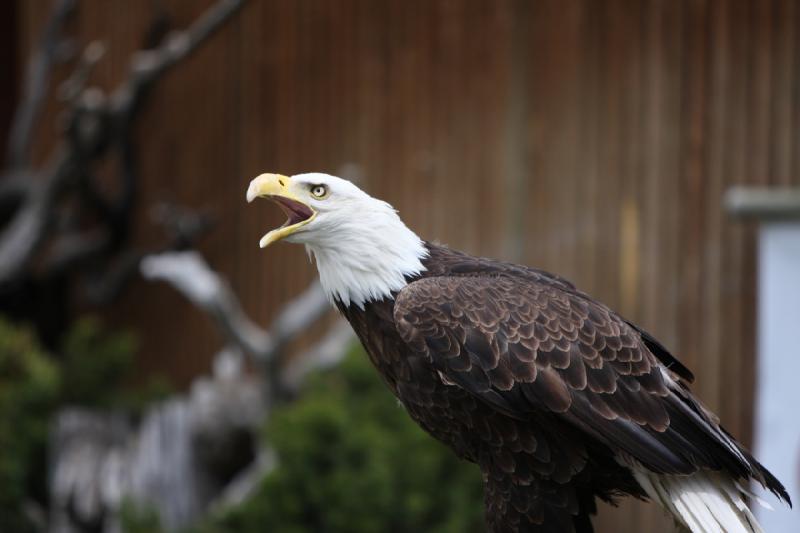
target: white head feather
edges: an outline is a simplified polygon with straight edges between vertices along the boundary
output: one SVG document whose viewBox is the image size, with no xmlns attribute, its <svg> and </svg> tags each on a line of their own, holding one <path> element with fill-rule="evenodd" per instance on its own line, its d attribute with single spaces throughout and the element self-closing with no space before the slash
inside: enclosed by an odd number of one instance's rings
<svg viewBox="0 0 800 533">
<path fill-rule="evenodd" d="M 394 208 L 386 202 L 373 198 L 347 180 L 321 173 L 308 173 L 291 176 L 293 190 L 309 190 L 318 184 L 327 187 L 327 194 L 323 200 L 311 197 L 305 202 L 317 212 L 313 220 L 284 240 L 304 244 L 309 254 L 316 262 L 322 286 L 331 299 L 337 299 L 347 306 L 354 304 L 362 309 L 365 302 L 382 299 L 407 285 L 406 277 L 418 274 L 425 269 L 421 261 L 428 253 L 423 241 L 402 222 Z"/>
</svg>

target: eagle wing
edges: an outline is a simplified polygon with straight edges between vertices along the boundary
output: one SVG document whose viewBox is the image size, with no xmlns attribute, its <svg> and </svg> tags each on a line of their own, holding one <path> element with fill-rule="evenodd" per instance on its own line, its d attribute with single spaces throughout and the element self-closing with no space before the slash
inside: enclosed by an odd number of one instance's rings
<svg viewBox="0 0 800 533">
<path fill-rule="evenodd" d="M 399 292 L 394 309 L 395 326 L 410 349 L 425 356 L 441 374 L 446 382 L 462 388 L 507 416 L 523 419 L 544 413 L 578 428 L 624 458 L 632 458 L 655 473 L 688 474 L 700 468 L 723 469 L 740 478 L 754 477 L 775 491 L 782 492 L 782 486 L 724 431 L 713 416 L 693 398 L 678 374 L 673 374 L 647 346 L 654 345 L 668 364 L 676 361 L 661 345 L 600 303 L 562 283 L 550 283 L 543 277 L 495 274 L 489 275 L 447 275 L 418 279 Z M 680 365 L 681 374 L 692 376 Z"/>
</svg>

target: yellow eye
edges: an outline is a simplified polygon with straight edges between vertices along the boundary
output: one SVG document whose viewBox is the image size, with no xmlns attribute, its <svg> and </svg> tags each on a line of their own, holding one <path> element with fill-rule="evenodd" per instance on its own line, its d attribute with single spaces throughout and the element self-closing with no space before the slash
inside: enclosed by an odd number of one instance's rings
<svg viewBox="0 0 800 533">
<path fill-rule="evenodd" d="M 315 197 L 319 199 L 325 198 L 328 193 L 326 186 L 322 185 L 314 185 L 311 189 L 311 194 Z"/>
</svg>

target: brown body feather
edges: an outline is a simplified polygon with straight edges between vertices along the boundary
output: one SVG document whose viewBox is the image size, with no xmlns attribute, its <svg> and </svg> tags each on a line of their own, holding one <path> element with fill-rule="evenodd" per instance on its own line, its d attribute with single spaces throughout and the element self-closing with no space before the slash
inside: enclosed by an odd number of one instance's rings
<svg viewBox="0 0 800 533">
<path fill-rule="evenodd" d="M 363 307 L 338 305 L 361 340 L 377 370 L 417 423 L 463 458 L 478 464 L 484 476 L 487 522 L 493 532 L 554 531 L 592 531 L 589 517 L 595 510 L 595 496 L 609 501 L 618 495 L 646 496 L 625 464 L 634 463 L 660 474 L 691 474 L 699 469 L 722 470 L 737 480 L 755 478 L 788 501 L 783 487 L 719 426 L 717 420 L 692 397 L 686 384 L 693 375 L 651 336 L 576 289 L 564 279 L 530 268 L 473 257 L 428 243 L 429 256 L 424 262 L 426 270 L 391 298 L 366 303 Z"/>
</svg>

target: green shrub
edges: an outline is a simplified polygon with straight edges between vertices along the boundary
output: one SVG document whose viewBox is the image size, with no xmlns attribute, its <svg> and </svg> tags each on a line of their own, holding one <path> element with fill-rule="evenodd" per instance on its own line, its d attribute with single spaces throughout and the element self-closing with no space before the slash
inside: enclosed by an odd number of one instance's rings
<svg viewBox="0 0 800 533">
<path fill-rule="evenodd" d="M 79 405 L 84 407 L 121 409 L 134 414 L 155 398 L 163 396 L 169 391 L 162 381 L 151 379 L 138 388 L 128 386 L 127 380 L 133 366 L 136 344 L 132 334 L 105 331 L 97 320 L 86 318 L 77 321 L 61 343 L 59 360 L 52 359 L 40 346 L 33 332 L 27 328 L 11 324 L 0 317 L 0 531 L 23 533 L 34 530 L 25 517 L 23 506 L 26 501 L 45 502 L 47 497 L 46 476 L 48 430 L 52 414 L 62 405 Z"/>
<path fill-rule="evenodd" d="M 58 394 L 58 370 L 44 352 L 29 329 L 17 327 L 0 318 L 0 522 L 3 531 L 25 532 L 34 530 L 22 511 L 24 502 L 34 493 L 41 497 L 45 490 L 43 486 L 43 471 L 49 419 Z"/>
<path fill-rule="evenodd" d="M 201 526 L 198 530 L 207 533 L 225 532 L 238 533 L 269 531 L 281 533 L 320 532 L 338 533 L 403 532 L 414 531 L 447 533 L 483 531 L 482 489 L 478 468 L 460 460 L 416 426 L 383 384 L 363 353 L 359 350 L 352 354 L 338 367 L 312 378 L 298 401 L 277 411 L 266 428 L 266 439 L 278 455 L 278 466 L 263 482 L 255 495 L 238 508 Z"/>
<path fill-rule="evenodd" d="M 138 505 L 129 499 L 123 499 L 119 512 L 119 517 L 121 530 L 125 533 L 162 533 L 163 531 L 157 511 L 151 507 Z"/>
<path fill-rule="evenodd" d="M 140 387 L 131 387 L 127 382 L 134 365 L 134 358 L 137 347 L 136 339 L 131 333 L 123 331 L 106 331 L 98 320 L 87 316 L 77 321 L 66 335 L 61 348 L 62 359 L 61 363 L 62 387 L 61 401 L 65 404 L 89 407 L 123 409 L 134 414 L 150 403 L 165 396 L 170 392 L 170 388 L 162 378 L 151 377 Z"/>
</svg>

